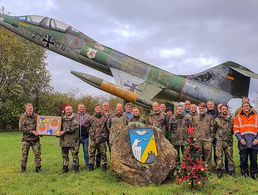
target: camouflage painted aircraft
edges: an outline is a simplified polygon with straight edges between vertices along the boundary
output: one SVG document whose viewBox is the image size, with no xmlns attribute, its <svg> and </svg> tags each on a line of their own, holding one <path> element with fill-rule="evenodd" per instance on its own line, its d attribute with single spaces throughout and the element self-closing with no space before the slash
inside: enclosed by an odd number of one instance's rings
<svg viewBox="0 0 258 195">
<path fill-rule="evenodd" d="M 188 99 L 196 103 L 213 99 L 216 104 L 221 103 L 225 104 L 231 99 L 243 96 L 248 96 L 250 82 L 250 78 L 258 79 L 258 75 L 245 67 L 230 61 L 224 63 L 197 74 L 191 75 L 176 75 L 136 59 L 99 43 L 72 27 L 53 18 L 33 15 L 23 16 L 18 16 L 0 15 L 0 25 L 5 28 L 21 36 L 30 41 L 59 54 L 67 57 L 106 74 L 114 77 L 116 84 L 108 82 L 89 74 L 72 71 L 73 74 L 90 85 L 131 102 L 147 107 L 150 107 L 154 98 L 169 101 L 183 101 Z"/>
</svg>

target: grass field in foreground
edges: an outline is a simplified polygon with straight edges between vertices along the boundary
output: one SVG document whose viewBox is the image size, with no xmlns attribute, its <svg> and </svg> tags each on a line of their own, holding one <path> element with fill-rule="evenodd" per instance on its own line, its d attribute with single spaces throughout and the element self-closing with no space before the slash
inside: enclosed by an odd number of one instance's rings
<svg viewBox="0 0 258 195">
<path fill-rule="evenodd" d="M 42 164 L 43 172 L 39 174 L 35 172 L 34 157 L 31 149 L 30 152 L 26 174 L 21 174 L 20 171 L 21 147 L 21 133 L 0 133 L 0 194 L 84 194 L 124 194 L 122 195 L 133 194 L 191 194 L 187 183 L 176 185 L 174 180 L 170 180 L 159 186 L 153 185 L 141 187 L 137 186 L 132 186 L 118 180 L 118 179 L 111 175 L 110 170 L 105 174 L 99 169 L 97 169 L 92 172 L 87 172 L 83 166 L 82 149 L 80 152 L 80 162 L 82 170 L 79 174 L 76 174 L 72 171 L 66 174 L 60 174 L 62 167 L 62 160 L 57 138 L 53 137 L 41 137 L 42 153 Z M 235 139 L 234 146 L 234 158 L 236 165 L 236 177 L 230 177 L 224 175 L 222 179 L 218 179 L 215 173 L 210 176 L 208 182 L 204 188 L 200 188 L 194 191 L 195 194 L 258 194 L 258 182 L 251 179 L 252 178 L 245 179 L 240 176 L 240 172 L 238 167 L 239 163 L 239 157 Z"/>
</svg>

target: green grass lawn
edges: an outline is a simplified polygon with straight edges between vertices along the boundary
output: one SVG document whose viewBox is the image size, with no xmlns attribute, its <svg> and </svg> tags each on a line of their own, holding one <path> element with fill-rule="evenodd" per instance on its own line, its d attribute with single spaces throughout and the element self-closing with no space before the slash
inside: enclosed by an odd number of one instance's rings
<svg viewBox="0 0 258 195">
<path fill-rule="evenodd" d="M 76 174 L 72 171 L 66 174 L 60 174 L 62 169 L 62 160 L 57 138 L 53 137 L 41 137 L 42 153 L 42 164 L 43 172 L 39 174 L 35 173 L 34 158 L 32 150 L 30 152 L 26 174 L 21 174 L 20 171 L 21 147 L 21 133 L 0 133 L 0 194 L 84 194 L 149 194 L 191 194 L 187 183 L 176 185 L 173 179 L 167 181 L 163 184 L 158 186 L 154 185 L 141 187 L 137 186 L 132 186 L 118 180 L 118 179 L 111 175 L 110 170 L 105 174 L 99 169 L 89 172 L 82 166 L 82 171 L 78 174 Z M 194 191 L 197 194 L 258 194 L 258 182 L 248 178 L 249 179 L 242 178 L 238 167 L 239 163 L 239 158 L 236 141 L 234 143 L 234 158 L 236 165 L 236 177 L 225 176 L 221 179 L 217 178 L 216 174 L 212 174 L 204 188 L 200 188 Z M 80 154 L 80 164 L 83 165 L 83 154 L 81 149 Z"/>
</svg>

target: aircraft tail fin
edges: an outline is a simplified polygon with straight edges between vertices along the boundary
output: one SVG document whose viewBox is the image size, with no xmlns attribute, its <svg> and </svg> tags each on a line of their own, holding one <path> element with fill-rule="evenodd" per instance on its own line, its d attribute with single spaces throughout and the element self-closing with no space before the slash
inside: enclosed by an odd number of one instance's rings
<svg viewBox="0 0 258 195">
<path fill-rule="evenodd" d="M 231 61 L 229 61 L 224 63 L 194 75 L 190 75 L 184 76 L 187 78 L 203 84 L 211 86 L 215 88 L 223 90 L 228 92 L 231 93 L 234 98 L 239 98 L 243 96 L 248 96 L 250 83 L 250 78 L 253 78 L 258 79 L 258 74 L 255 73 L 245 67 Z"/>
</svg>

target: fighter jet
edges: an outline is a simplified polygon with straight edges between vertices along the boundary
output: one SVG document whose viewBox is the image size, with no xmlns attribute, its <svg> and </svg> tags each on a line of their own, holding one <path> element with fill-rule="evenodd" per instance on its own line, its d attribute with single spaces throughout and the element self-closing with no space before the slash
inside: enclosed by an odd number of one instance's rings
<svg viewBox="0 0 258 195">
<path fill-rule="evenodd" d="M 86 73 L 71 71 L 74 75 L 90 85 L 128 101 L 138 104 L 145 107 L 150 107 L 154 99 L 161 99 L 167 101 L 183 101 L 187 99 L 196 103 L 212 100 L 217 104 L 220 103 L 226 104 L 231 99 L 249 95 L 250 78 L 258 79 L 258 75 L 247 68 L 231 61 L 226 62 L 204 71 L 197 74 L 189 75 L 176 75 L 167 71 L 141 61 L 99 43 L 71 26 L 52 18 L 36 15 L 18 16 L 2 15 L 0 17 L 0 26 L 5 28 L 28 40 L 54 52 L 67 57 L 108 75 L 114 77 L 116 84 L 111 83 Z"/>
</svg>

